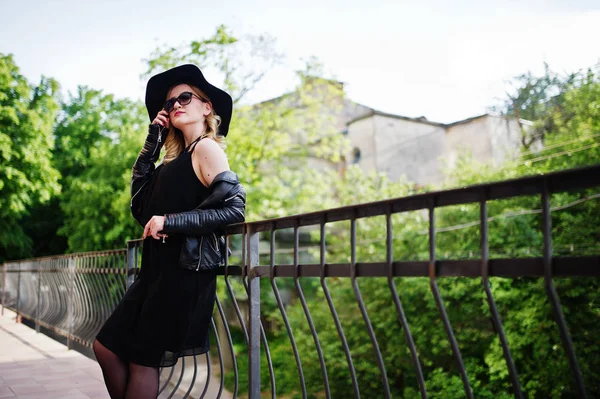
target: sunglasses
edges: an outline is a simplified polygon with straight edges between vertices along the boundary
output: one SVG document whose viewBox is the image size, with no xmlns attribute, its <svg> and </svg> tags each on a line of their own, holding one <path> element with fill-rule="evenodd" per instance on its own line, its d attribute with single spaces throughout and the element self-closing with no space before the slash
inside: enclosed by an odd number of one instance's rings
<svg viewBox="0 0 600 399">
<path fill-rule="evenodd" d="M 168 99 L 164 104 L 164 108 L 169 114 L 172 110 L 176 102 L 183 106 L 188 105 L 191 101 L 193 96 L 205 103 L 209 102 L 208 101 L 191 92 L 182 92 L 179 96 Z"/>
</svg>

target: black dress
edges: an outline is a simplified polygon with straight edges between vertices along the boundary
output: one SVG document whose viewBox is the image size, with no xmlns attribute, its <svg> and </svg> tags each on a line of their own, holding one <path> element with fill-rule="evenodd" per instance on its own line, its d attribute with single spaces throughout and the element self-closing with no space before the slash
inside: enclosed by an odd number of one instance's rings
<svg viewBox="0 0 600 399">
<path fill-rule="evenodd" d="M 209 332 L 216 294 L 216 271 L 196 272 L 183 269 L 177 265 L 184 236 L 180 234 L 170 234 L 164 243 L 150 236 L 144 240 L 140 273 L 97 335 L 97 340 L 127 363 L 131 362 L 148 367 L 169 367 L 175 365 L 180 356 L 204 354 L 209 348 Z M 209 189 L 200 182 L 192 167 L 191 155 L 197 141 L 194 141 L 174 160 L 156 170 L 156 175 L 148 207 L 149 216 L 188 211 L 194 208 L 209 195 Z"/>
</svg>

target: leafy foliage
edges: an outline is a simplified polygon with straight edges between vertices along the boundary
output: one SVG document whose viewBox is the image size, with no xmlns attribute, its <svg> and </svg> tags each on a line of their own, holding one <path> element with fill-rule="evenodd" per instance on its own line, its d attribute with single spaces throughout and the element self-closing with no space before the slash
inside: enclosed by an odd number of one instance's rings
<svg viewBox="0 0 600 399">
<path fill-rule="evenodd" d="M 243 98 L 246 93 L 253 89 L 269 70 L 281 62 L 283 55 L 274 50 L 275 42 L 273 38 L 268 35 L 248 35 L 243 38 L 236 37 L 223 25 L 219 25 L 214 34 L 208 38 L 200 40 L 194 40 L 184 45 L 178 47 L 164 46 L 157 48 L 145 61 L 148 65 L 148 70 L 143 74 L 144 78 L 171 68 L 183 63 L 194 63 L 204 71 L 216 72 L 222 79 L 223 83 L 221 87 L 231 95 L 236 105 Z"/>
<path fill-rule="evenodd" d="M 576 397 L 577 393 L 564 349 L 542 279 L 523 278 L 515 279 L 491 278 L 491 285 L 523 389 L 529 397 Z M 600 81 L 596 71 L 568 78 L 574 83 L 562 94 L 561 108 L 547 107 L 545 117 L 554 119 L 554 128 L 545 135 L 546 147 L 537 153 L 525 150 L 521 158 L 497 168 L 478 164 L 466 154 L 449 174 L 445 187 L 455 187 L 595 164 L 599 159 L 592 132 L 599 132 L 597 115 Z M 438 283 L 476 398 L 508 398 L 513 396 L 509 374 L 480 281 L 466 278 L 442 278 Z M 405 278 L 394 281 L 405 311 L 422 365 L 429 397 L 440 398 L 464 397 L 463 385 L 427 279 Z M 358 279 L 358 285 L 379 344 L 394 397 L 418 397 L 416 374 L 391 298 L 387 280 Z M 598 396 L 600 346 L 591 339 L 600 324 L 599 280 L 590 278 L 563 278 L 555 280 L 563 311 L 567 320 L 589 395 Z M 494 258 L 542 256 L 543 242 L 540 197 L 525 197 L 488 203 L 490 257 Z M 551 197 L 554 256 L 598 254 L 600 213 L 597 189 L 555 194 Z M 352 284 L 346 279 L 329 278 L 327 284 L 349 345 L 361 393 L 364 397 L 382 397 L 381 376 Z M 348 366 L 328 303 L 318 283 L 304 277 L 302 285 L 323 352 L 333 397 L 352 397 L 353 393 Z M 479 206 L 449 206 L 436 211 L 436 250 L 439 259 L 480 258 Z M 278 277 L 279 288 L 289 291 L 292 299 L 286 310 L 301 359 L 308 392 L 314 397 L 322 396 L 324 389 L 317 351 L 293 282 Z M 361 171 L 350 169 L 346 177 L 331 186 L 332 197 L 342 205 L 412 194 L 410 185 L 388 182 L 385 177 L 363 176 Z M 421 211 L 392 215 L 394 260 L 428 260 L 427 215 Z M 262 307 L 272 331 L 271 353 L 287 355 L 288 363 L 274 355 L 278 393 L 299 397 L 300 385 L 287 334 L 277 310 L 266 300 Z M 380 217 L 357 220 L 356 260 L 366 262 L 385 261 L 385 219 Z M 349 222 L 328 224 L 326 262 L 350 262 Z M 312 232 L 312 251 L 312 263 L 318 259 L 318 232 Z M 263 375 L 263 386 L 268 386 L 268 375 Z"/>
<path fill-rule="evenodd" d="M 69 252 L 122 247 L 124 239 L 136 238 L 139 227 L 130 215 L 129 204 L 129 183 L 131 176 L 131 168 L 146 134 L 147 125 L 143 112 L 143 105 L 129 100 L 115 100 L 112 95 L 103 95 L 101 92 L 80 87 L 78 95 L 64 108 L 65 116 L 57 125 L 57 132 L 62 144 L 58 166 L 65 170 L 65 185 L 69 187 L 60 200 L 60 207 L 64 215 L 63 222 L 57 233 L 67 238 Z"/>
<path fill-rule="evenodd" d="M 37 87 L 27 83 L 9 55 L 0 57 L 0 216 L 6 229 L 0 230 L 0 259 L 14 259 L 49 253 L 115 248 L 142 232 L 129 213 L 129 184 L 131 169 L 146 134 L 147 118 L 143 105 L 82 86 L 66 100 L 57 98 L 58 83 L 45 77 Z M 188 61 L 215 72 L 236 102 L 227 151 L 231 166 L 248 188 L 248 221 L 415 194 L 415 188 L 408 181 L 392 182 L 383 175 L 367 174 L 353 165 L 341 173 L 334 167 L 350 147 L 333 122 L 344 106 L 344 94 L 335 82 L 317 77 L 320 65 L 311 59 L 299 74 L 296 90 L 275 100 L 251 106 L 241 104 L 244 97 L 281 58 L 269 36 L 236 37 L 222 25 L 211 37 L 178 47 L 161 47 L 149 56 L 146 76 Z M 333 397 L 353 396 L 346 358 L 324 289 L 329 290 L 347 340 L 362 397 L 382 397 L 381 374 L 356 296 L 362 295 L 384 362 L 393 397 L 418 397 L 416 373 L 391 296 L 388 279 L 358 279 L 356 286 L 346 279 L 300 279 L 302 295 L 293 279 L 276 279 L 277 286 L 286 299 L 286 311 L 299 351 L 310 397 L 323 397 L 324 386 L 314 341 L 299 298 L 304 295 L 322 347 Z M 442 189 L 596 164 L 600 158 L 600 71 L 598 67 L 561 77 L 547 69 L 541 78 L 528 73 L 518 77 L 516 94 L 509 94 L 501 112 L 533 121 L 533 129 L 524 130 L 522 156 L 499 167 L 477 164 L 466 153 L 449 173 Z M 523 388 L 530 397 L 576 397 L 566 357 L 542 279 L 491 279 L 491 286 Z M 437 282 L 477 398 L 512 398 L 509 374 L 479 279 L 443 278 Z M 420 357 L 429 398 L 464 397 L 462 382 L 427 278 L 405 278 L 392 281 L 401 301 Z M 600 322 L 599 280 L 588 278 L 554 279 L 591 397 L 600 395 L 600 347 L 595 335 Z M 540 197 L 525 197 L 488 203 L 490 258 L 541 256 L 543 245 Z M 600 238 L 599 193 L 591 189 L 555 194 L 551 199 L 554 255 L 598 255 Z M 444 207 L 435 211 L 437 259 L 480 259 L 479 210 L 478 205 Z M 263 315 L 275 368 L 278 396 L 299 396 L 301 391 L 288 335 L 268 280 L 262 279 Z M 429 260 L 428 212 L 416 211 L 392 215 L 393 260 Z M 357 220 L 357 262 L 386 261 L 386 219 L 376 217 Z M 326 263 L 351 262 L 349 222 L 328 223 L 326 233 Z M 302 231 L 301 263 L 317 262 L 319 255 L 319 232 L 309 228 Z M 237 349 L 241 392 L 246 388 L 246 353 Z M 275 263 L 293 263 L 290 252 L 280 240 Z M 244 285 L 232 278 L 235 292 L 243 297 Z M 270 384 L 263 355 L 262 385 Z M 541 139 L 545 148 L 536 151 L 530 144 Z M 226 297 L 222 283 L 219 288 L 222 298 Z"/>
<path fill-rule="evenodd" d="M 36 204 L 47 203 L 51 197 L 60 193 L 59 174 L 52 164 L 52 151 L 54 144 L 52 133 L 53 122 L 59 107 L 54 97 L 59 87 L 55 80 L 43 77 L 38 85 L 30 85 L 21 74 L 11 55 L 0 54 L 0 217 L 3 227 L 0 231 L 0 261 L 15 257 L 29 257 L 33 246 L 33 241 L 28 235 L 21 221 Z"/>
</svg>

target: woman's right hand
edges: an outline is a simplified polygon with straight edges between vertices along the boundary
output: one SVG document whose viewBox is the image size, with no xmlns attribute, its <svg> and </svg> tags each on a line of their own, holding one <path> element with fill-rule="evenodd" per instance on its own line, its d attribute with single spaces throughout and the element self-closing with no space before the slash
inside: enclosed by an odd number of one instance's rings
<svg viewBox="0 0 600 399">
<path fill-rule="evenodd" d="M 165 111 L 167 110 L 162 109 L 157 115 L 155 119 L 152 122 L 152 124 L 158 124 L 164 127 L 169 128 L 169 114 Z"/>
</svg>

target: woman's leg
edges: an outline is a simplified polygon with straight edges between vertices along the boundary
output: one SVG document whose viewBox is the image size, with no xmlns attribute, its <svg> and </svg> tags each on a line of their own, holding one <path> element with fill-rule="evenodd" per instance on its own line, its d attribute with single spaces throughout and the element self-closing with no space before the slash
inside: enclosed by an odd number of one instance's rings
<svg viewBox="0 0 600 399">
<path fill-rule="evenodd" d="M 133 363 L 129 363 L 129 381 L 127 387 L 125 399 L 144 399 L 157 398 L 159 387 L 159 369 L 140 365 Z"/>
<path fill-rule="evenodd" d="M 99 364 L 100 364 L 103 374 L 106 386 L 110 396 L 113 399 L 124 399 L 128 380 L 128 375 L 129 371 L 127 365 L 115 354 L 99 342 L 96 339 L 93 344 L 93 349 Z"/>
</svg>

